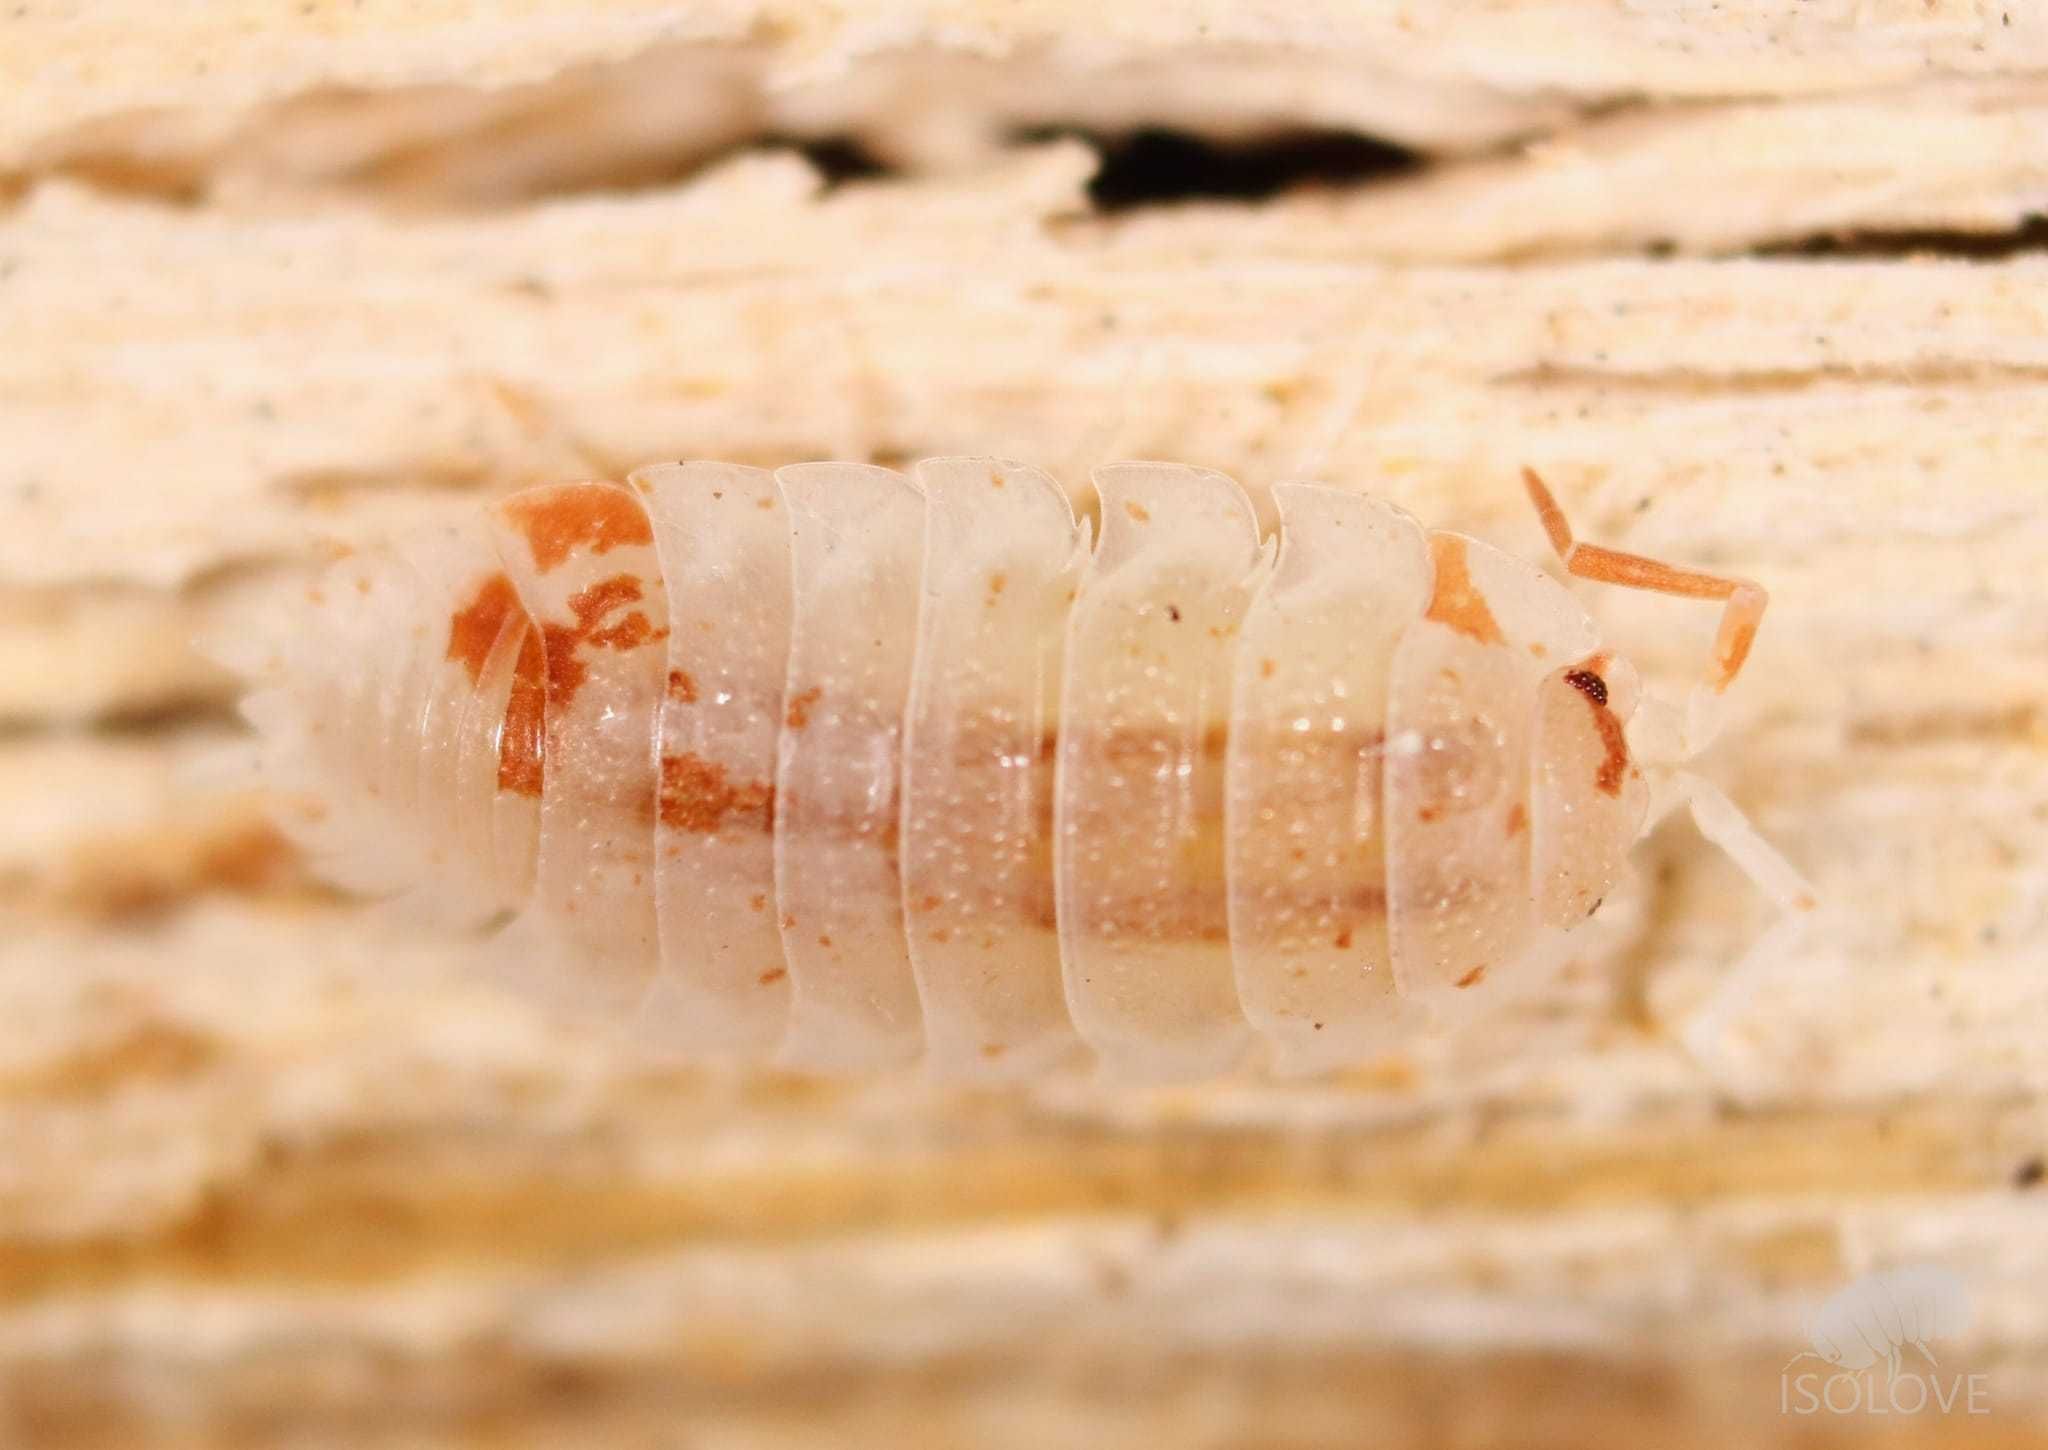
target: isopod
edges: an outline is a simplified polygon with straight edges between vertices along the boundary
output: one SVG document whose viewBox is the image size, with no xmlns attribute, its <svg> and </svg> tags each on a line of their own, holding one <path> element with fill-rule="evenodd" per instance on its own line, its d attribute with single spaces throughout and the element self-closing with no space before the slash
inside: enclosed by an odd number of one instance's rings
<svg viewBox="0 0 2048 1450">
<path fill-rule="evenodd" d="M 1813 1351 L 1796 1354 L 1786 1367 L 1810 1356 L 1852 1373 L 1884 1362 L 1888 1381 L 1898 1378 L 1903 1347 L 1914 1347 L 1931 1366 L 1937 1363 L 1930 1344 L 1934 1339 L 1958 1336 L 1968 1329 L 1972 1310 L 1967 1286 L 1954 1272 L 1935 1264 L 1912 1264 L 1868 1273 L 1827 1299 L 1806 1325 Z"/>
<path fill-rule="evenodd" d="M 1177 1079 L 1226 1071 L 1260 1046 L 1273 1072 L 1311 1073 L 1358 1061 L 1540 977 L 1612 886 L 1651 819 L 1681 803 L 1792 918 L 1812 900 L 1802 880 L 1711 785 L 1680 768 L 1711 726 L 1710 702 L 1740 671 L 1766 601 L 1758 586 L 1581 543 L 1534 472 L 1525 482 L 1568 574 L 1723 602 L 1716 654 L 1689 711 L 1650 701 L 1565 588 L 1537 566 L 1362 494 L 1302 482 L 1274 487 L 1280 527 L 1267 539 L 1237 482 L 1196 466 L 1126 462 L 1094 471 L 1097 529 L 1047 473 L 1001 459 L 937 458 L 904 473 L 853 463 L 652 465 L 626 480 L 533 487 L 391 551 L 337 561 L 289 618 L 228 650 L 263 686 L 246 701 L 268 782 L 299 806 L 285 823 L 332 880 L 468 925 L 501 924 L 498 953 L 551 1009 L 687 1056 L 848 1073 L 924 1059 L 949 1078 L 1012 1078 L 1047 1069 L 1085 1046 L 1117 1073 Z"/>
</svg>

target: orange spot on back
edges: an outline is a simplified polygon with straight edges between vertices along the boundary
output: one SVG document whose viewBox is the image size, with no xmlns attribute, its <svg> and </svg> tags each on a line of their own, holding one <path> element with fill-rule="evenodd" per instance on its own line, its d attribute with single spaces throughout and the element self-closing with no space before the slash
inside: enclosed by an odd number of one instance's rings
<svg viewBox="0 0 2048 1450">
<path fill-rule="evenodd" d="M 662 757 L 658 813 L 663 826 L 679 831 L 708 834 L 720 830 L 728 814 L 758 815 L 761 830 L 773 829 L 774 785 L 758 781 L 737 786 L 729 780 L 725 766 L 688 753 Z"/>
<path fill-rule="evenodd" d="M 570 703 L 587 678 L 588 668 L 577 656 L 577 648 L 583 637 L 574 627 L 548 623 L 540 627 L 545 650 L 547 694 L 558 710 Z"/>
<path fill-rule="evenodd" d="M 1481 965 L 1474 967 L 1454 983 L 1455 987 L 1459 989 L 1469 988 L 1479 983 L 1483 978 L 1486 972 L 1486 967 Z"/>
<path fill-rule="evenodd" d="M 1425 615 L 1428 619 L 1444 624 L 1482 644 L 1505 644 L 1505 638 L 1484 597 L 1472 582 L 1467 563 L 1467 540 L 1455 535 L 1436 533 L 1429 537 L 1435 569 L 1435 590 Z"/>
<path fill-rule="evenodd" d="M 540 636 L 529 628 L 516 661 L 512 687 L 501 726 L 498 743 L 499 756 L 498 787 L 501 792 L 537 797 L 543 792 L 545 759 L 545 710 L 547 694 L 543 648 Z"/>
<path fill-rule="evenodd" d="M 629 603 L 638 602 L 643 596 L 643 588 L 639 578 L 629 574 L 621 574 L 596 583 L 572 596 L 568 602 L 579 631 L 595 640 L 597 636 L 597 624 L 606 614 Z M 639 616 L 644 628 L 645 616 Z"/>
<path fill-rule="evenodd" d="M 822 696 L 822 687 L 812 686 L 789 698 L 786 713 L 786 726 L 793 730 L 802 730 L 808 726 L 810 709 Z"/>
<path fill-rule="evenodd" d="M 1506 822 L 1506 834 L 1510 839 L 1520 834 L 1526 829 L 1527 815 L 1523 802 L 1517 801 L 1510 808 Z"/>
<path fill-rule="evenodd" d="M 698 697 L 697 688 L 693 679 L 687 672 L 679 669 L 672 669 L 667 676 L 667 692 L 671 697 L 684 704 L 695 703 Z"/>
<path fill-rule="evenodd" d="M 608 615 L 643 598 L 642 582 L 632 574 L 621 574 L 594 584 L 572 596 L 568 602 L 576 621 L 572 625 L 546 621 L 541 627 L 546 653 L 550 708 L 558 712 L 567 707 L 588 678 L 588 668 L 577 652 L 584 646 L 627 651 L 663 638 L 666 632 L 655 630 L 644 611 L 634 610 L 609 625 L 602 623 Z"/>
<path fill-rule="evenodd" d="M 490 653 L 507 621 L 523 615 L 516 591 L 508 576 L 499 571 L 483 580 L 470 602 L 451 616 L 449 638 L 444 658 L 461 663 L 472 684 L 478 683 Z"/>
<path fill-rule="evenodd" d="M 540 490 L 538 497 L 516 496 L 502 505 L 506 518 L 525 535 L 537 569 L 550 572 L 581 547 L 602 554 L 615 547 L 652 544 L 651 526 L 645 512 L 630 492 L 607 483 L 590 482 Z"/>
</svg>

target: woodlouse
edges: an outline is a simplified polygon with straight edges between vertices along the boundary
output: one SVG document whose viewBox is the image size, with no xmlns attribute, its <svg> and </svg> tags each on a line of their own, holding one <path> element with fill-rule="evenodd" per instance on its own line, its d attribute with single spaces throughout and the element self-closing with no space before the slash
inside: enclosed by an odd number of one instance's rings
<svg viewBox="0 0 2048 1450">
<path fill-rule="evenodd" d="M 1182 465 L 1124 463 L 1095 471 L 1100 541 L 1045 472 L 999 460 L 943 457 L 903 474 L 863 464 L 660 464 L 627 480 L 532 488 L 392 554 L 343 559 L 267 642 L 242 641 L 239 662 L 269 683 L 247 702 L 271 782 L 310 805 L 290 825 L 334 879 L 473 924 L 511 916 L 503 956 L 559 1011 L 617 1024 L 684 1054 L 846 1072 L 927 1057 L 946 1076 L 1011 1077 L 1046 1068 L 1085 1042 L 1115 1070 L 1183 1077 L 1226 1069 L 1263 1041 L 1278 1072 L 1314 1072 L 1367 1057 L 1482 994 L 1534 980 L 1612 886 L 1649 819 L 1680 802 L 1789 913 L 1812 904 L 1803 882 L 1712 787 L 1676 767 L 1700 744 L 1702 705 L 1740 670 L 1765 600 L 1758 587 L 1578 543 L 1540 479 L 1525 482 L 1568 573 L 1726 602 L 1714 663 L 1689 715 L 1648 701 L 1565 589 L 1537 567 L 1361 494 L 1307 484 L 1278 485 L 1279 534 L 1263 540 L 1247 495 L 1226 475 Z"/>
</svg>

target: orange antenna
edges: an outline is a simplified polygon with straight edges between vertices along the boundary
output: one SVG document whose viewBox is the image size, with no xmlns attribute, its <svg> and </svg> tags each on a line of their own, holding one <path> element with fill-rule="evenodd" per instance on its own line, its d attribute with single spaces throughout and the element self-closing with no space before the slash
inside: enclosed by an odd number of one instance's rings
<svg viewBox="0 0 2048 1450">
<path fill-rule="evenodd" d="M 1535 470 L 1524 467 L 1522 478 L 1545 530 L 1567 573 L 1579 578 L 1692 598 L 1726 601 L 1714 649 L 1714 663 L 1707 679 L 1718 693 L 1736 678 L 1745 662 L 1768 600 L 1767 592 L 1755 582 L 1685 569 L 1649 558 L 1575 540 L 1566 515 Z"/>
</svg>

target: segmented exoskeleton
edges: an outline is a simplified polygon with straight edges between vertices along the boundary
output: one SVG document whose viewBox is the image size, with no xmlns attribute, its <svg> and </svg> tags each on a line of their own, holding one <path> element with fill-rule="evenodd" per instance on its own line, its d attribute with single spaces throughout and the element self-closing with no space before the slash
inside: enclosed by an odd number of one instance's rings
<svg viewBox="0 0 2048 1450">
<path fill-rule="evenodd" d="M 947 457 L 902 474 L 861 464 L 658 465 L 627 480 L 531 488 L 390 554 L 342 559 L 309 594 L 306 611 L 236 652 L 268 686 L 248 701 L 272 784 L 301 807 L 287 822 L 334 880 L 477 925 L 509 917 L 497 953 L 553 1008 L 689 1055 L 846 1072 L 925 1058 L 945 1076 L 1016 1076 L 1049 1067 L 1085 1042 L 1114 1070 L 1182 1077 L 1225 1070 L 1261 1043 L 1279 1072 L 1311 1072 L 1369 1057 L 1484 993 L 1535 980 L 1609 890 L 1653 814 L 1679 801 L 1788 909 L 1811 904 L 1803 883 L 1711 787 L 1675 767 L 1702 742 L 1671 707 L 1637 709 L 1637 680 L 1562 586 L 1535 566 L 1359 493 L 1300 483 L 1273 489 L 1281 526 L 1270 540 L 1233 480 L 1192 466 L 1132 462 L 1094 473 L 1099 538 L 1046 473 L 1001 460 Z M 1764 603 L 1760 588 L 1578 543 L 1533 473 L 1526 481 L 1570 573 L 1727 601 L 1705 701 L 1739 670 Z"/>
</svg>

